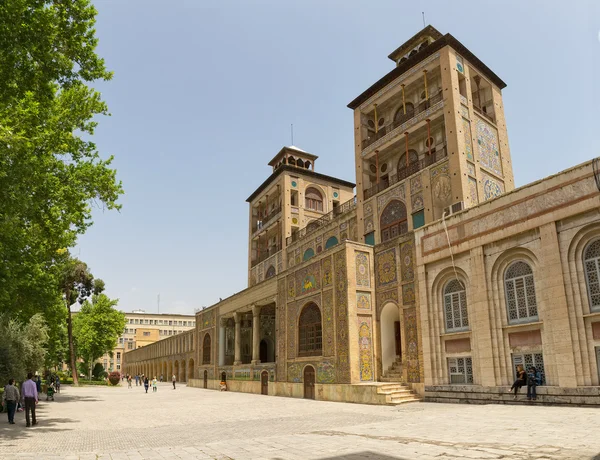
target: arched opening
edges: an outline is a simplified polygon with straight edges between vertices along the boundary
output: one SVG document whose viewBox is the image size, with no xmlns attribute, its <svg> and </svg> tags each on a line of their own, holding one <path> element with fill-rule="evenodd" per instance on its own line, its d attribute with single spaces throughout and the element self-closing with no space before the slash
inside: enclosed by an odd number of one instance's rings
<svg viewBox="0 0 600 460">
<path fill-rule="evenodd" d="M 444 316 L 446 328 L 446 332 L 458 332 L 470 329 L 469 328 L 466 291 L 464 284 L 457 279 L 453 279 L 447 283 L 444 289 Z"/>
<path fill-rule="evenodd" d="M 303 375 L 304 379 L 304 399 L 315 399 L 315 369 L 311 365 L 307 365 L 304 369 Z"/>
<path fill-rule="evenodd" d="M 208 383 L 208 370 L 204 370 L 203 375 L 203 388 L 207 389 Z"/>
<path fill-rule="evenodd" d="M 320 191 L 313 187 L 308 187 L 305 192 L 305 207 L 308 209 L 323 212 L 323 197 Z"/>
<path fill-rule="evenodd" d="M 259 355 L 261 363 L 267 362 L 268 360 L 268 355 L 267 357 L 268 351 L 268 347 L 267 343 L 265 339 L 262 339 L 259 345 Z"/>
<path fill-rule="evenodd" d="M 409 58 L 415 55 L 415 53 L 416 55 L 418 51 L 417 49 L 413 49 L 409 54 Z"/>
<path fill-rule="evenodd" d="M 381 215 L 380 221 L 381 237 L 381 241 L 384 242 L 396 237 L 407 232 L 408 231 L 406 206 L 400 200 L 392 200 L 385 208 Z"/>
<path fill-rule="evenodd" d="M 272 278 L 276 274 L 276 270 L 274 266 L 272 265 L 270 265 L 266 272 L 265 276 L 265 280 L 266 279 Z"/>
<path fill-rule="evenodd" d="M 598 239 L 588 244 L 583 254 L 585 275 L 589 303 L 591 312 L 600 311 L 600 239 Z"/>
<path fill-rule="evenodd" d="M 187 381 L 186 376 L 186 364 L 185 360 L 183 360 L 181 366 L 181 372 L 182 374 L 180 380 L 181 382 L 185 382 Z"/>
<path fill-rule="evenodd" d="M 294 166 L 296 165 L 296 161 L 294 157 L 288 157 L 288 164 Z"/>
<path fill-rule="evenodd" d="M 338 244 L 338 239 L 334 236 L 331 237 L 327 239 L 325 246 L 325 249 L 328 249 Z"/>
<path fill-rule="evenodd" d="M 268 395 L 268 371 L 264 370 L 261 373 L 261 394 L 264 395 Z"/>
<path fill-rule="evenodd" d="M 210 364 L 211 358 L 211 338 L 209 333 L 204 334 L 203 345 L 203 352 L 202 363 L 205 364 Z"/>
<path fill-rule="evenodd" d="M 192 359 L 190 359 L 188 365 L 188 378 L 191 379 L 195 378 L 194 365 L 194 360 Z"/>
<path fill-rule="evenodd" d="M 302 159 L 298 159 L 296 163 L 296 166 L 300 168 L 304 168 L 304 163 Z"/>
<path fill-rule="evenodd" d="M 538 321 L 538 313 L 533 272 L 530 266 L 524 261 L 515 261 L 507 269 L 505 273 L 505 283 L 506 305 L 508 315 L 508 319 L 511 324 Z"/>
<path fill-rule="evenodd" d="M 407 102 L 397 110 L 394 116 L 394 120 L 395 124 L 400 124 L 414 116 L 414 107 L 412 103 Z M 404 112 L 406 108 L 406 113 Z"/>
<path fill-rule="evenodd" d="M 313 257 L 314 257 L 315 254 L 313 249 L 312 248 L 308 248 L 304 253 L 303 258 L 304 261 L 306 261 Z"/>
<path fill-rule="evenodd" d="M 299 319 L 298 332 L 299 341 L 298 348 L 298 356 L 318 356 L 322 354 L 322 332 L 321 313 L 319 308 L 315 303 L 310 303 L 303 308 Z"/>
<path fill-rule="evenodd" d="M 392 303 L 388 303 L 383 308 L 380 315 L 381 345 L 382 369 L 385 374 L 397 359 L 401 361 L 402 352 L 401 343 L 401 335 L 399 309 L 398 306 Z"/>
<path fill-rule="evenodd" d="M 409 150 L 408 153 L 408 163 L 407 165 L 406 158 L 406 152 L 402 154 L 399 160 L 398 165 L 398 169 L 399 171 L 405 169 L 413 164 L 418 162 L 418 155 L 416 151 L 414 150 Z"/>
</svg>

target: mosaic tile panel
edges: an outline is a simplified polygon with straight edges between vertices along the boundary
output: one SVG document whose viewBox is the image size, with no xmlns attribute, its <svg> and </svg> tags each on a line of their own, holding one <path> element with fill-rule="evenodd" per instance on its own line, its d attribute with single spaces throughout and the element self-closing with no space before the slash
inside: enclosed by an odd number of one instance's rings
<svg viewBox="0 0 600 460">
<path fill-rule="evenodd" d="M 502 172 L 501 160 L 499 150 L 499 145 L 497 131 L 495 128 L 478 116 L 476 119 L 476 130 L 480 164 L 492 172 L 501 176 Z"/>
<path fill-rule="evenodd" d="M 395 248 L 391 248 L 376 255 L 376 265 L 377 287 L 384 286 L 397 282 L 396 257 L 396 252 Z"/>
<path fill-rule="evenodd" d="M 414 258 L 413 254 L 414 246 L 414 242 L 410 240 L 403 243 L 400 248 L 401 260 L 401 273 L 402 281 L 412 281 L 414 278 Z"/>
<path fill-rule="evenodd" d="M 476 177 L 476 173 L 475 166 L 473 163 L 467 162 L 467 168 L 468 174 L 474 177 Z"/>
<path fill-rule="evenodd" d="M 450 162 L 446 161 L 445 162 L 434 167 L 430 169 L 431 173 L 431 179 L 434 179 L 441 175 L 445 175 L 449 176 L 449 163 Z"/>
<path fill-rule="evenodd" d="M 262 282 L 264 279 L 264 266 L 262 263 L 258 265 L 258 275 L 257 273 L 258 282 Z"/>
<path fill-rule="evenodd" d="M 296 289 L 297 287 L 296 295 L 305 295 L 320 289 L 321 285 L 321 277 L 320 262 L 316 262 L 301 269 L 296 272 Z"/>
<path fill-rule="evenodd" d="M 322 336 L 323 344 L 322 343 L 323 351 L 323 356 L 334 356 L 335 352 L 334 344 L 334 322 L 333 299 L 333 290 L 325 290 L 322 295 L 322 314 L 323 332 Z"/>
<path fill-rule="evenodd" d="M 484 201 L 494 198 L 504 193 L 504 187 L 503 183 L 499 180 L 492 177 L 482 172 L 483 189 L 484 197 L 483 196 Z"/>
<path fill-rule="evenodd" d="M 336 321 L 337 365 L 337 383 L 350 383 L 350 371 L 349 348 L 348 336 L 349 332 L 348 317 L 347 275 L 346 255 L 345 251 L 340 251 L 334 255 L 335 283 L 336 283 L 335 294 Z"/>
<path fill-rule="evenodd" d="M 322 284 L 323 287 L 331 286 L 333 282 L 333 278 L 332 263 L 331 257 L 327 257 L 322 260 L 322 277 L 323 275 Z"/>
<path fill-rule="evenodd" d="M 398 288 L 394 288 L 386 291 L 377 292 L 376 296 L 377 300 L 376 311 L 376 315 L 377 319 L 380 319 L 382 309 L 389 301 L 397 305 L 399 304 L 398 299 Z"/>
<path fill-rule="evenodd" d="M 464 118 L 462 119 L 463 125 L 463 133 L 465 145 L 465 152 L 468 160 L 472 161 L 474 160 L 472 142 L 471 132 L 470 121 Z"/>
<path fill-rule="evenodd" d="M 277 376 L 278 380 L 285 380 L 286 376 L 285 364 L 286 348 L 286 337 L 285 333 L 286 329 L 286 279 L 278 279 L 278 291 L 276 309 L 277 309 L 276 316 L 278 326 L 276 332 L 277 348 L 278 352 L 277 355 L 280 359 L 277 359 Z"/>
<path fill-rule="evenodd" d="M 371 310 L 371 294 L 367 292 L 357 292 L 356 295 L 356 305 L 358 310 L 369 311 Z"/>
<path fill-rule="evenodd" d="M 359 355 L 360 377 L 360 381 L 372 381 L 374 373 L 373 370 L 373 352 L 371 330 L 371 325 L 372 319 L 369 317 L 357 317 L 359 336 Z"/>
<path fill-rule="evenodd" d="M 450 205 L 452 198 L 451 182 L 448 161 L 447 161 L 431 169 L 431 186 L 433 194 L 434 204 L 439 207 Z"/>
<path fill-rule="evenodd" d="M 472 177 L 468 177 L 469 201 L 474 205 L 478 203 L 477 181 L 476 179 Z"/>
<path fill-rule="evenodd" d="M 363 207 L 364 217 L 373 215 L 373 201 L 371 200 L 367 202 L 366 202 Z"/>
<path fill-rule="evenodd" d="M 407 366 L 408 382 L 415 383 L 420 382 L 420 370 L 418 352 L 418 332 L 417 325 L 416 308 L 404 309 L 404 318 L 406 343 L 407 345 L 406 362 Z"/>
<path fill-rule="evenodd" d="M 412 212 L 414 212 L 424 208 L 424 203 L 423 192 L 421 191 L 411 195 L 411 202 Z"/>
<path fill-rule="evenodd" d="M 283 270 L 283 255 L 281 251 L 280 251 L 277 256 L 277 273 L 281 273 Z"/>
<path fill-rule="evenodd" d="M 364 219 L 365 233 L 369 233 L 374 230 L 373 216 L 369 216 Z"/>
<path fill-rule="evenodd" d="M 296 356 L 296 331 L 297 323 L 296 319 L 297 315 L 297 308 L 296 303 L 289 303 L 287 306 L 287 312 L 286 316 L 287 320 L 287 355 L 288 359 L 294 359 Z"/>
<path fill-rule="evenodd" d="M 287 296 L 288 300 L 292 299 L 296 296 L 295 285 L 295 280 L 293 275 L 291 275 L 287 277 Z"/>
<path fill-rule="evenodd" d="M 336 379 L 335 366 L 333 362 L 327 361 L 323 361 L 317 364 L 316 369 L 316 379 L 317 383 L 328 384 L 335 383 Z"/>
<path fill-rule="evenodd" d="M 295 383 L 302 383 L 302 373 L 305 363 L 293 363 L 288 365 L 287 374 L 287 381 Z"/>
<path fill-rule="evenodd" d="M 403 305 L 410 305 L 414 304 L 416 299 L 415 294 L 414 285 L 413 283 L 409 283 L 402 286 L 402 301 Z"/>
<path fill-rule="evenodd" d="M 421 174 L 418 174 L 418 175 L 410 179 L 410 187 L 411 195 L 421 190 L 422 190 L 422 183 Z"/>
<path fill-rule="evenodd" d="M 287 264 L 288 268 L 293 267 L 295 264 L 294 252 L 293 251 L 289 251 L 287 254 Z"/>
<path fill-rule="evenodd" d="M 370 283 L 369 254 L 364 252 L 357 251 L 355 256 L 356 274 L 356 285 L 360 287 L 370 287 Z"/>
<path fill-rule="evenodd" d="M 403 182 L 392 188 L 387 192 L 377 197 L 378 208 L 380 213 L 384 209 L 386 204 L 393 199 L 399 199 L 404 202 L 406 201 L 405 196 L 406 196 L 405 191 L 405 186 L 404 182 Z"/>
<path fill-rule="evenodd" d="M 464 119 L 469 120 L 470 118 L 468 108 L 462 105 L 461 104 L 460 111 L 463 118 Z M 461 103 L 463 103 L 463 98 L 461 95 Z M 466 97 L 465 100 L 464 104 L 467 105 L 466 101 Z"/>
</svg>

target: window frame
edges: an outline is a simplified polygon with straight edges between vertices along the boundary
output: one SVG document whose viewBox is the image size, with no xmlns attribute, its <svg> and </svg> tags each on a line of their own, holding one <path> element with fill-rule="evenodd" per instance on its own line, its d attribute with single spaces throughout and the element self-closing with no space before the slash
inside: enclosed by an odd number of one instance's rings
<svg viewBox="0 0 600 460">
<path fill-rule="evenodd" d="M 470 330 L 469 316 L 468 311 L 468 305 L 465 282 L 454 278 L 445 283 L 443 293 L 443 309 L 445 329 L 446 332 L 461 332 Z M 455 295 L 458 299 L 458 318 L 460 322 L 460 326 L 456 327 L 455 324 L 457 319 L 455 315 L 456 311 L 456 307 L 454 303 Z M 450 308 L 452 327 L 448 327 L 448 299 L 450 302 Z M 452 283 L 457 283 L 461 289 L 459 290 L 448 291 Z M 464 306 L 465 316 L 463 316 L 463 308 Z"/>
<path fill-rule="evenodd" d="M 536 371 L 540 372 L 541 378 L 541 385 L 546 385 L 546 377 L 545 368 L 542 349 L 538 351 L 534 351 L 515 353 L 511 354 L 511 361 L 514 381 L 516 378 L 517 373 L 516 371 L 517 365 L 522 365 L 526 373 L 528 373 L 528 368 L 532 366 L 536 367 Z M 531 357 L 530 361 L 528 364 L 526 357 Z"/>
<path fill-rule="evenodd" d="M 318 212 L 324 212 L 324 197 L 322 193 L 318 189 L 313 186 L 310 186 L 306 188 L 304 196 L 305 200 L 305 209 Z"/>
<path fill-rule="evenodd" d="M 298 357 L 315 356 L 322 356 L 323 350 L 322 319 L 321 309 L 313 302 L 311 302 L 304 306 L 299 316 L 297 329 L 298 333 Z M 319 320 L 308 322 L 307 317 L 313 313 L 313 312 L 318 313 Z"/>
<path fill-rule="evenodd" d="M 210 335 L 210 333 L 206 332 L 203 338 L 202 359 L 202 364 L 211 364 L 211 357 L 212 339 Z M 208 340 L 208 347 L 206 346 L 207 344 L 207 338 Z"/>
<path fill-rule="evenodd" d="M 586 253 L 587 253 L 591 246 L 597 243 L 600 244 L 600 239 L 594 239 L 587 243 L 584 249 L 582 258 L 585 278 L 586 286 L 586 290 L 588 295 L 588 299 L 589 307 L 590 312 L 600 312 L 600 302 L 595 306 L 592 299 L 592 295 L 590 283 L 590 278 L 588 270 L 588 263 L 590 262 L 594 263 L 595 275 L 598 281 L 596 284 L 598 284 L 598 289 L 600 289 L 600 255 L 596 257 L 586 257 Z"/>
<path fill-rule="evenodd" d="M 461 356 L 457 357 L 448 357 L 447 360 L 448 380 L 450 385 L 470 385 L 474 384 L 473 373 L 473 361 L 471 356 Z M 457 376 L 462 376 L 464 381 L 459 381 Z M 456 367 L 456 372 L 452 372 L 452 367 Z M 461 366 L 462 368 L 462 372 L 460 372 Z M 454 381 L 452 380 L 454 375 Z"/>
<path fill-rule="evenodd" d="M 505 269 L 503 278 L 505 301 L 505 305 L 508 323 L 511 324 L 519 324 L 530 323 L 539 321 L 539 311 L 535 286 L 535 278 L 533 269 L 527 261 L 519 259 L 511 262 Z M 519 263 L 526 265 L 531 272 L 525 275 L 514 276 L 507 278 L 509 270 Z M 521 317 L 519 314 L 519 289 L 521 289 L 517 284 L 518 280 L 522 282 L 522 287 L 524 294 L 525 308 L 528 316 Z M 516 318 L 511 320 L 511 308 L 510 303 L 511 299 L 509 295 L 511 289 L 514 295 L 514 301 Z M 532 295 L 535 302 L 534 306 L 536 314 L 531 316 L 529 313 L 531 306 L 529 302 Z M 528 287 L 527 280 L 531 278 L 531 286 Z M 509 289 L 509 283 L 512 283 L 512 288 Z M 530 287 L 533 293 L 527 292 Z"/>
</svg>

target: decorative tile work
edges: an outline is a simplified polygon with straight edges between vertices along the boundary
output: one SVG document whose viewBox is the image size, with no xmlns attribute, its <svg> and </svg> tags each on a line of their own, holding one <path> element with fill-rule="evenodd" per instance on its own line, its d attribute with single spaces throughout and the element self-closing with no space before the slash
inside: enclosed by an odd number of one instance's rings
<svg viewBox="0 0 600 460">
<path fill-rule="evenodd" d="M 457 53 L 456 58 L 456 68 L 459 72 L 464 74 L 464 65 L 463 58 L 459 55 Z M 463 97 L 465 97 L 461 95 L 461 99 Z"/>
<path fill-rule="evenodd" d="M 316 379 L 317 383 L 331 384 L 335 382 L 335 366 L 333 362 L 327 361 L 323 361 L 316 364 Z"/>
<path fill-rule="evenodd" d="M 410 240 L 402 243 L 400 250 L 401 258 L 401 273 L 402 281 L 412 281 L 414 278 L 414 256 L 413 258 L 414 240 Z"/>
<path fill-rule="evenodd" d="M 333 282 L 332 262 L 331 257 L 325 257 L 322 261 L 322 277 L 323 275 L 322 284 L 323 287 L 331 286 Z"/>
<path fill-rule="evenodd" d="M 468 177 L 469 198 L 472 205 L 474 205 L 478 203 L 477 181 L 476 179 L 472 177 Z"/>
<path fill-rule="evenodd" d="M 467 162 L 467 168 L 468 174 L 474 177 L 476 177 L 476 173 L 475 166 L 473 163 Z"/>
<path fill-rule="evenodd" d="M 424 208 L 424 205 L 423 192 L 421 191 L 411 195 L 411 202 L 412 212 L 414 212 L 423 208 Z"/>
<path fill-rule="evenodd" d="M 373 216 L 368 216 L 370 217 L 365 217 L 364 222 L 365 229 L 365 233 L 369 233 L 374 230 Z"/>
<path fill-rule="evenodd" d="M 371 309 L 371 294 L 367 292 L 357 292 L 356 295 L 356 303 L 357 309 L 362 310 L 370 311 Z"/>
<path fill-rule="evenodd" d="M 476 116 L 477 139 L 479 154 L 480 165 L 500 176 L 502 175 L 502 169 L 499 148 L 498 137 L 496 128 L 495 128 L 481 118 Z"/>
<path fill-rule="evenodd" d="M 377 197 L 378 208 L 379 212 L 382 212 L 386 204 L 393 199 L 399 199 L 404 202 L 406 201 L 405 187 L 405 183 L 401 182 L 392 188 L 387 192 Z"/>
<path fill-rule="evenodd" d="M 363 208 L 364 216 L 371 216 L 373 213 L 373 202 L 374 201 L 370 200 L 364 204 Z"/>
<path fill-rule="evenodd" d="M 371 331 L 371 325 L 372 319 L 369 317 L 357 317 L 359 336 L 359 355 L 360 377 L 360 381 L 373 381 L 373 355 Z"/>
<path fill-rule="evenodd" d="M 277 255 L 277 273 L 281 273 L 283 270 L 283 254 L 281 250 Z"/>
<path fill-rule="evenodd" d="M 285 326 L 286 322 L 285 309 L 286 311 L 285 302 L 286 293 L 285 286 L 285 279 L 277 280 L 277 312 L 276 317 L 278 324 L 276 333 L 274 334 L 277 341 L 277 380 L 285 378 Z M 288 279 L 292 279 L 294 278 L 288 275 Z"/>
<path fill-rule="evenodd" d="M 416 308 L 404 309 L 404 315 L 405 333 L 407 348 L 406 359 L 408 378 L 407 377 L 408 382 L 415 383 L 420 382 L 420 373 L 418 351 L 418 334 L 417 325 Z"/>
<path fill-rule="evenodd" d="M 474 160 L 473 153 L 472 142 L 470 122 L 468 119 L 462 118 L 463 128 L 463 133 L 465 145 L 465 152 L 468 160 L 472 161 Z"/>
<path fill-rule="evenodd" d="M 321 277 L 320 262 L 316 262 L 301 269 L 296 272 L 296 279 L 297 295 L 305 295 L 320 289 L 321 283 Z"/>
<path fill-rule="evenodd" d="M 294 266 L 295 264 L 294 252 L 293 251 L 289 251 L 287 254 L 287 267 L 290 268 Z"/>
<path fill-rule="evenodd" d="M 302 374 L 304 363 L 292 363 L 288 365 L 287 374 L 287 381 L 295 383 L 302 383 Z"/>
<path fill-rule="evenodd" d="M 295 285 L 295 280 L 293 275 L 289 275 L 287 278 L 287 296 L 288 300 L 292 299 L 296 296 Z"/>
<path fill-rule="evenodd" d="M 340 224 L 340 231 L 346 230 L 347 228 L 347 224 L 348 226 L 347 222 L 344 222 Z"/>
<path fill-rule="evenodd" d="M 336 340 L 337 344 L 337 383 L 350 383 L 350 371 L 349 350 L 348 335 L 349 331 L 348 318 L 347 274 L 346 263 L 346 254 L 344 250 L 337 252 L 334 256 L 335 282 L 336 333 L 337 332 Z"/>
<path fill-rule="evenodd" d="M 468 108 L 465 106 L 467 105 L 466 98 L 465 99 L 462 95 L 461 98 L 461 103 L 465 104 L 466 105 L 461 105 L 460 110 L 462 118 L 468 120 L 470 119 Z M 464 103 L 463 101 L 464 98 Z"/>
<path fill-rule="evenodd" d="M 364 252 L 357 251 L 355 255 L 356 273 L 356 285 L 364 287 L 370 287 L 370 283 L 369 254 Z"/>
<path fill-rule="evenodd" d="M 334 330 L 333 291 L 332 289 L 322 292 L 322 322 L 323 326 L 322 333 L 322 344 L 323 356 L 335 356 Z"/>
<path fill-rule="evenodd" d="M 434 205 L 440 207 L 446 206 L 450 204 L 452 199 L 451 180 L 449 170 L 448 161 L 445 162 L 431 169 L 431 189 L 432 187 Z"/>
<path fill-rule="evenodd" d="M 410 189 L 411 195 L 414 194 L 419 191 L 422 190 L 422 185 L 421 174 L 419 174 L 414 177 L 410 179 Z"/>
<path fill-rule="evenodd" d="M 450 162 L 446 161 L 445 162 L 434 167 L 430 169 L 431 173 L 431 178 L 432 180 L 436 178 L 441 175 L 448 175 L 449 177 L 449 163 Z"/>
<path fill-rule="evenodd" d="M 258 265 L 258 272 L 257 274 L 258 282 L 260 282 L 264 281 L 264 263 L 263 265 L 262 263 Z"/>
<path fill-rule="evenodd" d="M 402 301 L 403 305 L 411 305 L 415 303 L 415 294 L 414 285 L 413 283 L 409 283 L 402 286 Z"/>
<path fill-rule="evenodd" d="M 393 247 L 376 255 L 377 287 L 384 286 L 397 282 L 396 257 L 396 249 Z"/>
<path fill-rule="evenodd" d="M 287 320 L 287 355 L 288 359 L 294 359 L 296 356 L 296 333 L 297 323 L 296 319 L 297 315 L 297 308 L 296 303 L 288 303 L 287 308 L 287 312 L 286 316 Z"/>
<path fill-rule="evenodd" d="M 483 189 L 484 197 L 484 201 L 494 198 L 504 193 L 504 187 L 503 183 L 499 180 L 492 177 L 482 172 Z"/>
<path fill-rule="evenodd" d="M 202 313 L 201 317 L 200 328 L 201 330 L 214 327 L 216 324 L 216 310 L 212 310 L 207 312 Z"/>
</svg>

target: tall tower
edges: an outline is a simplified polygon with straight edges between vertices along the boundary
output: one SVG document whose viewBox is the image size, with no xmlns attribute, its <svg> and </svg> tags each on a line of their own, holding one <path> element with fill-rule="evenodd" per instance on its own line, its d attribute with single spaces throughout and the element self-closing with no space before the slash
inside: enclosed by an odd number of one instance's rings
<svg viewBox="0 0 600 460">
<path fill-rule="evenodd" d="M 318 224 L 320 220 L 335 212 L 336 208 L 354 198 L 353 183 L 315 172 L 315 163 L 318 157 L 295 146 L 283 147 L 269 163 L 272 168 L 272 173 L 255 191 L 246 201 L 249 203 L 249 231 L 248 278 L 250 287 L 279 273 L 287 268 L 286 248 L 309 228 Z"/>
<path fill-rule="evenodd" d="M 470 51 L 450 34 L 443 35 L 431 26 L 427 26 L 389 55 L 396 67 L 365 91 L 347 106 L 354 110 L 356 176 L 358 207 L 358 229 L 360 241 L 377 244 L 441 218 L 443 214 L 453 213 L 490 199 L 515 188 L 501 92 L 506 84 Z"/>
</svg>

